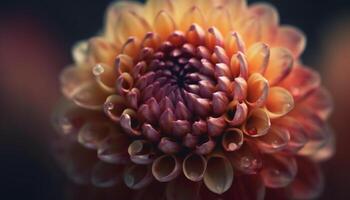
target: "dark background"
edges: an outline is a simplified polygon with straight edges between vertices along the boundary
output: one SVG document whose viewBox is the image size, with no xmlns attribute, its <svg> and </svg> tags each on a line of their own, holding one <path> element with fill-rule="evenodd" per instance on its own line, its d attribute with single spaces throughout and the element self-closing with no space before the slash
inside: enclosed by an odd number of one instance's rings
<svg viewBox="0 0 350 200">
<path fill-rule="evenodd" d="M 37 199 L 63 199 L 65 177 L 53 160 L 45 141 L 53 132 L 50 126 L 49 114 L 59 95 L 59 85 L 57 79 L 60 70 L 71 62 L 70 49 L 75 42 L 92 36 L 103 26 L 104 10 L 111 0 L 91 0 L 87 1 L 57 0 L 0 0 L 0 132 L 0 199 Z M 344 94 L 344 96 L 335 95 L 336 111 L 331 121 L 337 133 L 338 143 L 338 150 L 336 155 L 323 166 L 326 176 L 326 187 L 322 199 L 350 199 L 350 171 L 350 163 L 348 153 L 350 149 L 347 144 L 349 139 L 346 122 L 349 118 L 347 102 L 342 104 L 348 96 L 346 87 L 350 82 L 344 82 L 340 83 L 336 76 L 327 77 L 328 73 L 333 66 L 329 59 L 340 60 L 333 56 L 329 58 L 327 56 L 350 44 L 350 0 L 266 0 L 278 8 L 282 24 L 290 24 L 298 27 L 306 33 L 308 40 L 308 45 L 303 57 L 304 62 L 323 72 L 326 83 L 334 94 Z M 338 73 L 342 73 L 343 68 L 348 62 L 347 56 L 345 52 L 344 62 L 339 64 Z M 344 37 L 344 42 L 337 40 L 339 35 Z M 340 45 L 334 46 L 333 37 Z M 348 69 L 344 74 L 350 73 Z"/>
</svg>

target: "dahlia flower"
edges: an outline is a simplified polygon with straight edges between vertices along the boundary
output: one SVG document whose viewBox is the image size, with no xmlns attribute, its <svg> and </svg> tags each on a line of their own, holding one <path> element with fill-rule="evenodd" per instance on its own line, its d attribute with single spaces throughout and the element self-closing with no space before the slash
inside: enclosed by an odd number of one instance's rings
<svg viewBox="0 0 350 200">
<path fill-rule="evenodd" d="M 245 0 L 149 0 L 144 4 L 126 1 L 114 2 L 107 10 L 105 27 L 97 36 L 78 43 L 73 49 L 74 64 L 64 70 L 61 76 L 62 90 L 66 98 L 73 103 L 57 109 L 55 122 L 60 131 L 73 136 L 83 146 L 97 151 L 97 157 L 103 164 L 97 167 L 97 177 L 91 179 L 96 186 L 106 187 L 114 185 L 120 177 L 130 189 L 141 189 L 155 182 L 167 184 L 167 198 L 177 197 L 183 199 L 176 189 L 185 181 L 193 190 L 192 195 L 197 195 L 202 190 L 207 190 L 207 196 L 217 194 L 252 199 L 264 198 L 265 188 L 284 188 L 295 198 L 311 198 L 319 194 L 312 189 L 320 189 L 321 178 L 314 163 L 332 156 L 334 140 L 326 122 L 332 107 L 328 92 L 321 85 L 318 73 L 302 64 L 300 57 L 305 47 L 306 41 L 302 32 L 291 26 L 280 25 L 277 11 L 272 5 L 259 3 L 248 6 Z M 113 173 L 108 172 L 108 168 L 115 169 Z M 114 167 L 103 167 L 108 163 Z"/>
</svg>

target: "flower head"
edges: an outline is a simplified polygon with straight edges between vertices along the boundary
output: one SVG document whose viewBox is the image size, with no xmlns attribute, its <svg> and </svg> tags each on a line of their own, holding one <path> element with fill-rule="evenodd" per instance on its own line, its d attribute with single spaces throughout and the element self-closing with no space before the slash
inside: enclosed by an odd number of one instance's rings
<svg viewBox="0 0 350 200">
<path fill-rule="evenodd" d="M 203 182 L 211 192 L 221 194 L 233 188 L 232 183 L 243 176 L 255 174 L 265 187 L 278 188 L 289 186 L 297 174 L 297 160 L 301 156 L 319 160 L 327 158 L 331 153 L 330 134 L 325 123 L 331 111 L 331 102 L 325 89 L 320 86 L 320 78 L 316 71 L 304 66 L 299 59 L 306 44 L 304 34 L 294 27 L 280 25 L 277 11 L 271 5 L 259 3 L 248 6 L 244 0 L 199 0 L 195 1 L 177 0 L 149 0 L 145 5 L 132 2 L 118 2 L 111 5 L 107 11 L 105 28 L 98 36 L 79 43 L 73 48 L 74 66 L 64 70 L 61 77 L 63 94 L 81 108 L 71 107 L 59 110 L 58 125 L 65 133 L 78 132 L 77 139 L 85 147 L 97 150 L 99 159 L 105 162 L 125 166 L 123 180 L 128 187 L 136 189 L 146 186 L 154 179 L 159 182 L 172 182 L 183 176 L 193 182 Z"/>
</svg>

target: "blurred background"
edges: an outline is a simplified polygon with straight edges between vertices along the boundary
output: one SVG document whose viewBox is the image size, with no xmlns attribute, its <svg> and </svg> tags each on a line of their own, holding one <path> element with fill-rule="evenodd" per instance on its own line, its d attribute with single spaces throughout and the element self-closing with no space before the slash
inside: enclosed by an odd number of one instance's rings
<svg viewBox="0 0 350 200">
<path fill-rule="evenodd" d="M 0 0 L 0 134 L 0 191 L 1 199 L 25 199 L 45 200 L 63 199 L 65 177 L 56 164 L 49 151 L 46 140 L 54 132 L 50 127 L 50 112 L 60 96 L 58 80 L 58 75 L 62 68 L 72 62 L 70 51 L 73 44 L 77 41 L 91 37 L 102 27 L 105 9 L 112 0 L 98 0 L 80 1 L 62 0 L 58 1 L 46 0 Z M 295 0 L 291 1 L 283 0 L 264 0 L 278 7 L 282 24 L 290 24 L 298 27 L 306 33 L 308 40 L 307 48 L 303 56 L 304 63 L 315 68 L 322 73 L 324 83 L 333 95 L 336 107 L 331 122 L 337 136 L 337 153 L 332 159 L 323 164 L 326 180 L 326 187 L 321 199 L 350 199 L 350 193 L 348 189 L 350 184 L 350 147 L 348 143 L 350 136 L 348 132 L 348 121 L 350 117 L 350 95 L 349 90 L 350 78 L 350 0 Z M 250 4 L 257 1 L 249 0 Z"/>
</svg>

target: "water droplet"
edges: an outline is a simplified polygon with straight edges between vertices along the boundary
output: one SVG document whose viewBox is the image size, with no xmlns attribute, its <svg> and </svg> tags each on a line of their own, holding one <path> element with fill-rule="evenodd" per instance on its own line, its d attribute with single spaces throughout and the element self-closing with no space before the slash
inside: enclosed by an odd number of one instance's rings
<svg viewBox="0 0 350 200">
<path fill-rule="evenodd" d="M 100 76 L 104 71 L 104 69 L 102 65 L 101 64 L 97 64 L 93 69 L 93 74 L 96 76 Z"/>
</svg>

